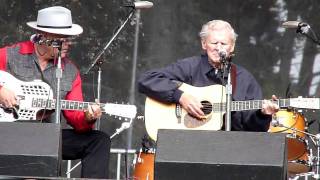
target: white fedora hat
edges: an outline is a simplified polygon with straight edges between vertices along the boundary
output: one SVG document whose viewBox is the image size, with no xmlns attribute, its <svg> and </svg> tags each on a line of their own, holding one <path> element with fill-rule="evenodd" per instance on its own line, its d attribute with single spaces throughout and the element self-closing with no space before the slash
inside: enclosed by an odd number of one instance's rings
<svg viewBox="0 0 320 180">
<path fill-rule="evenodd" d="M 59 6 L 54 6 L 48 8 L 42 9 L 38 11 L 37 21 L 27 22 L 27 25 L 31 27 L 32 28 L 42 31 L 55 34 L 68 35 L 78 35 L 82 33 L 83 29 L 80 25 L 76 24 L 72 24 L 72 21 L 71 12 L 69 9 Z"/>
</svg>

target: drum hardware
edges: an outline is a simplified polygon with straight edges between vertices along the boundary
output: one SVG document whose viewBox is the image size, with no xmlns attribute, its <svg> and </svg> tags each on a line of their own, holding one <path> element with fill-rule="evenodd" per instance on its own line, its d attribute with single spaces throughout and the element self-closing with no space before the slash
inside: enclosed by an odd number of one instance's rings
<svg viewBox="0 0 320 180">
<path fill-rule="evenodd" d="M 142 139 L 140 151 L 135 154 L 133 162 L 133 169 L 134 167 L 133 175 L 133 179 L 149 180 L 153 180 L 154 172 L 154 167 L 155 151 L 156 151 L 154 142 L 148 135 L 144 135 L 144 137 Z"/>
<path fill-rule="evenodd" d="M 305 138 L 304 130 L 305 126 L 305 120 L 303 116 L 299 113 L 298 113 L 291 111 L 284 110 L 280 110 L 280 111 L 273 115 L 273 117 L 270 125 L 269 132 L 278 133 L 287 133 L 288 145 L 287 147 L 288 151 L 288 161 L 292 161 L 297 160 L 307 152 L 307 146 Z"/>
<path fill-rule="evenodd" d="M 134 179 L 143 180 L 153 180 L 154 178 L 154 167 L 155 149 L 153 149 L 153 148 L 146 151 L 142 148 L 141 148 L 138 155 L 136 155 L 133 161 L 134 170 L 133 177 Z"/>
<path fill-rule="evenodd" d="M 302 131 L 294 127 L 290 127 L 283 124 L 276 119 L 273 119 L 271 123 L 273 125 L 271 126 L 276 126 L 283 127 L 289 130 L 289 129 L 296 133 L 298 132 L 308 136 L 316 147 L 317 149 L 317 154 L 318 155 L 314 156 L 313 155 L 312 149 L 309 150 L 310 155 L 309 155 L 307 160 L 308 165 L 314 167 L 312 172 L 303 173 L 297 174 L 292 178 L 288 178 L 291 180 L 295 180 L 300 178 L 298 177 L 302 177 L 311 176 L 315 179 L 320 179 L 320 137 L 320 133 L 316 134 L 312 134 L 304 131 Z"/>
</svg>

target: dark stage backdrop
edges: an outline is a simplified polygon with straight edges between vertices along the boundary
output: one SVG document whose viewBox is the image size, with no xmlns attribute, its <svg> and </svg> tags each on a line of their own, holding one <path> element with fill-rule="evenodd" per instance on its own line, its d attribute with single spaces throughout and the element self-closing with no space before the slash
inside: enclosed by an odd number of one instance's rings
<svg viewBox="0 0 320 180">
<path fill-rule="evenodd" d="M 104 62 L 102 66 L 103 72 L 101 102 L 134 103 L 138 108 L 138 115 L 143 117 L 145 96 L 138 93 L 135 84 L 136 77 L 132 77 L 153 68 L 163 67 L 181 58 L 194 55 L 198 55 L 201 51 L 200 42 L 198 36 L 202 24 L 213 19 L 221 19 L 229 21 L 239 35 L 237 40 L 235 62 L 247 68 L 257 79 L 262 86 L 265 98 L 270 98 L 273 93 L 281 97 L 286 97 L 287 88 L 293 96 L 314 96 L 319 97 L 320 66 L 319 49 L 313 42 L 298 34 L 293 29 L 287 30 L 280 27 L 283 21 L 290 20 L 298 20 L 309 23 L 315 32 L 319 32 L 320 18 L 319 20 L 320 5 L 318 0 L 248 0 L 244 1 L 234 0 L 153 0 L 154 8 L 142 10 L 140 16 L 139 31 L 136 35 L 136 16 L 132 18 L 101 58 Z M 37 10 L 46 7 L 56 5 L 64 6 L 72 10 L 73 22 L 83 26 L 85 32 L 77 38 L 70 55 L 82 72 L 86 70 L 96 54 L 102 49 L 125 19 L 130 10 L 121 6 L 129 0 L 31 0 L 26 1 L 18 0 L 0 0 L 0 47 L 17 41 L 28 40 L 34 31 L 26 26 L 25 22 L 36 20 Z M 140 148 L 141 139 L 145 133 L 143 121 L 136 119 L 131 130 L 123 132 L 112 140 L 112 148 Z M 86 100 L 91 101 L 96 97 L 96 68 L 91 73 L 83 76 L 83 87 Z M 120 126 L 123 121 L 109 116 L 103 116 L 101 123 L 101 130 L 111 135 Z M 319 111 L 304 114 L 308 121 L 316 119 L 316 123 L 310 125 L 311 132 L 316 133 L 318 129 Z M 136 69 L 133 68 L 134 40 L 135 36 L 139 39 Z M 128 133 L 132 135 L 132 139 Z"/>
</svg>

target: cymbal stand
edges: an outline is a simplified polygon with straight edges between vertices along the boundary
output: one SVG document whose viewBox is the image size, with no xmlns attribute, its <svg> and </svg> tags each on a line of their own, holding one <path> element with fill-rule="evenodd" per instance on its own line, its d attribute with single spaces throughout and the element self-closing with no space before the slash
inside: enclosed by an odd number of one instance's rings
<svg viewBox="0 0 320 180">
<path fill-rule="evenodd" d="M 316 165 L 315 172 L 312 172 L 304 173 L 296 175 L 296 177 L 309 176 L 309 175 L 316 179 L 320 179 L 320 165 L 320 133 L 316 134 L 316 135 L 303 131 L 300 130 L 294 127 L 289 127 L 282 124 L 277 120 L 272 120 L 272 126 L 284 127 L 285 128 L 291 130 L 296 134 L 296 132 L 299 132 L 304 134 L 310 137 L 310 138 L 314 144 L 317 148 L 317 156 L 314 158 L 316 158 L 316 162 L 315 167 Z M 313 161 L 314 159 L 313 154 L 311 160 Z M 291 180 L 295 180 L 297 178 L 295 178 Z M 313 163 L 312 166 L 314 166 Z"/>
</svg>

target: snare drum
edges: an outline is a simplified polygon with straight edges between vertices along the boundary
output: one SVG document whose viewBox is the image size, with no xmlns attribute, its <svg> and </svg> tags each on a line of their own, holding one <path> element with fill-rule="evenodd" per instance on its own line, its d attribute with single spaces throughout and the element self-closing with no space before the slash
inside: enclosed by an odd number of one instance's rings
<svg viewBox="0 0 320 180">
<path fill-rule="evenodd" d="M 154 178 L 154 159 L 155 149 L 154 151 L 153 149 L 146 152 L 143 152 L 141 149 L 140 151 L 137 155 L 136 159 L 134 163 L 134 168 L 133 179 L 138 180 L 153 180 Z"/>
<path fill-rule="evenodd" d="M 287 133 L 288 147 L 288 159 L 289 161 L 296 160 L 305 154 L 307 150 L 307 145 L 305 141 L 305 134 L 303 133 L 305 129 L 305 122 L 304 117 L 299 113 L 285 110 L 281 110 L 275 114 L 273 118 L 275 119 L 281 124 L 286 127 L 275 127 L 271 125 L 270 124 L 269 132 L 277 133 L 279 132 L 283 133 Z M 298 130 L 303 131 L 301 132 L 295 131 L 289 128 L 294 128 Z"/>
</svg>

